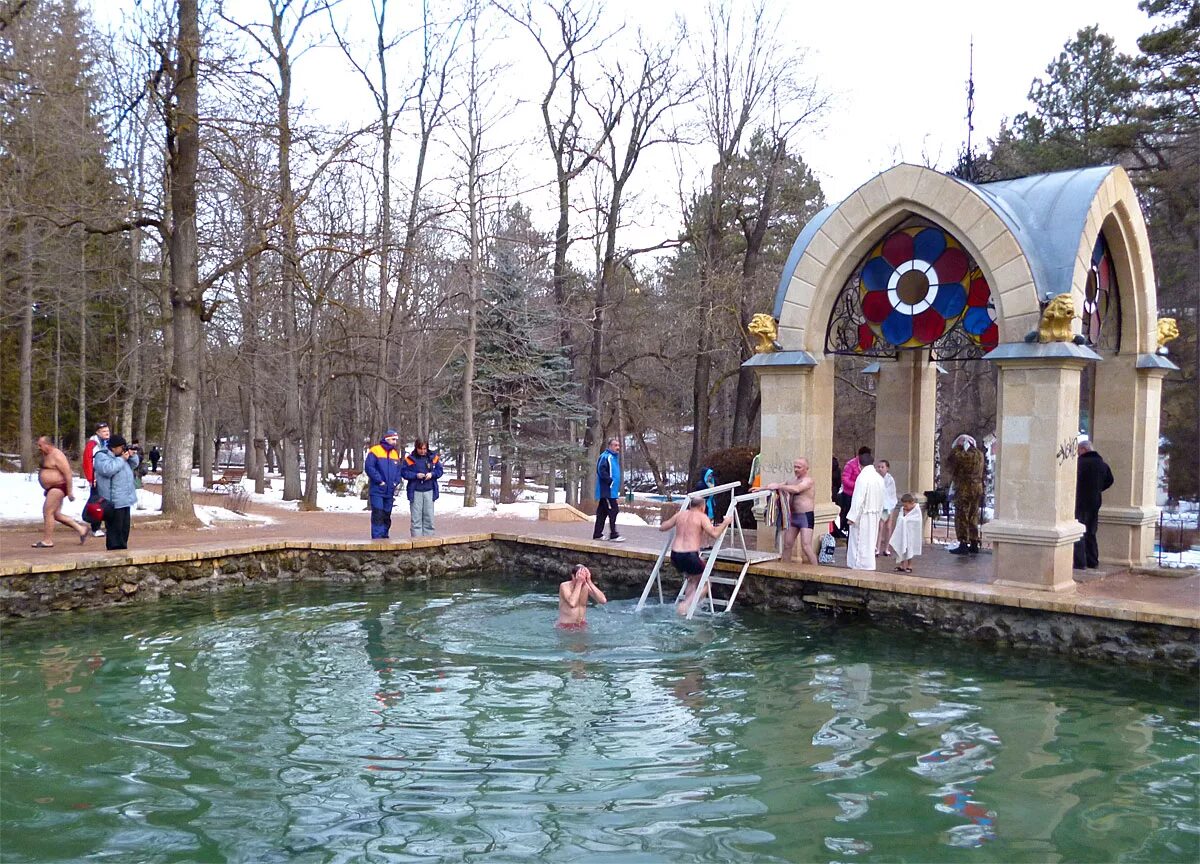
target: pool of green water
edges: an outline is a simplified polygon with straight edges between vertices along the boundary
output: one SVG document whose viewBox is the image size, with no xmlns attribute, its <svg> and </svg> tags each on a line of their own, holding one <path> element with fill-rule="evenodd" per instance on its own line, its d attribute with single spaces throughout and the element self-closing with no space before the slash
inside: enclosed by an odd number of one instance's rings
<svg viewBox="0 0 1200 864">
<path fill-rule="evenodd" d="M 1106 667 L 874 628 L 854 619 L 832 620 L 739 611 L 724 620 L 683 622 L 661 607 L 637 614 L 627 599 L 592 611 L 587 632 L 557 632 L 551 587 L 482 579 L 425 589 L 340 587 L 238 592 L 3 625 L 0 639 L 0 861 L 255 862 L 620 861 L 1196 862 L 1200 856 L 1200 709 L 1191 677 L 1118 666 Z"/>
</svg>

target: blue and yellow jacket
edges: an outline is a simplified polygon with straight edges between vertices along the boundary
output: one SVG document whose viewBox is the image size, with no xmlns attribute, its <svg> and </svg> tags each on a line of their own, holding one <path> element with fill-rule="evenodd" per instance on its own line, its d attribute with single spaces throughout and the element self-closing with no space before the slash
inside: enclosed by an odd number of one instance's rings
<svg viewBox="0 0 1200 864">
<path fill-rule="evenodd" d="M 427 449 L 426 455 L 418 455 L 415 450 L 405 457 L 402 464 L 402 475 L 408 482 L 407 492 L 409 500 L 413 499 L 415 492 L 432 491 L 434 501 L 439 497 L 439 487 L 437 480 L 443 475 L 443 468 L 440 458 L 440 453 Z M 429 473 L 433 475 L 431 479 L 417 479 L 417 473 Z"/>
<path fill-rule="evenodd" d="M 369 449 L 366 459 L 364 469 L 371 482 L 370 495 L 377 497 L 390 498 L 394 495 L 402 480 L 401 454 L 397 448 L 392 448 L 382 441 Z"/>
</svg>

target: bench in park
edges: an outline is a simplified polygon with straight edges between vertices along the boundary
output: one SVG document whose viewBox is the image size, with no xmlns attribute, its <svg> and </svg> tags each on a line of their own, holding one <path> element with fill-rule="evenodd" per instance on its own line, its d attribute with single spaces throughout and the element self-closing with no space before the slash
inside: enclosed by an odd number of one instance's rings
<svg viewBox="0 0 1200 864">
<path fill-rule="evenodd" d="M 211 488 L 215 490 L 220 489 L 227 492 L 239 487 L 246 473 L 244 468 L 240 468 L 226 467 L 220 477 L 213 480 Z"/>
</svg>

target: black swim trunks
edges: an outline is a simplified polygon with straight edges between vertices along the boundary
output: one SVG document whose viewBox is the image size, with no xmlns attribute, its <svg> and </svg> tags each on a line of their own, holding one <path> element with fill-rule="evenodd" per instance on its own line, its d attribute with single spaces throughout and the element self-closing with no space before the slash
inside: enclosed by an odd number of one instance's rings
<svg viewBox="0 0 1200 864">
<path fill-rule="evenodd" d="M 806 528 L 813 529 L 815 525 L 815 511 L 807 511 L 800 514 L 792 513 L 790 517 L 790 522 L 791 526 L 799 529 Z"/>
<path fill-rule="evenodd" d="M 686 575 L 698 575 L 702 574 L 705 568 L 705 563 L 701 558 L 697 551 L 683 552 L 671 551 L 671 562 L 676 570 Z"/>
</svg>

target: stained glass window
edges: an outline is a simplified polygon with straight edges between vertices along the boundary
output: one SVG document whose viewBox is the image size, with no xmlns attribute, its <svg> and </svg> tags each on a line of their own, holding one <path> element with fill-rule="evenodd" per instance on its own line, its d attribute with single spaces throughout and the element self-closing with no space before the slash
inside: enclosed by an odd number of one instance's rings
<svg viewBox="0 0 1200 864">
<path fill-rule="evenodd" d="M 1104 235 L 1100 232 L 1095 244 L 1085 290 L 1082 317 L 1082 331 L 1090 346 L 1118 351 L 1120 342 L 1120 316 L 1119 293 L 1113 259 Z"/>
<path fill-rule="evenodd" d="M 828 326 L 826 350 L 832 353 L 891 355 L 900 350 L 931 348 L 940 359 L 965 359 L 980 356 L 998 344 L 998 330 L 989 286 L 983 274 L 962 245 L 951 234 L 927 221 L 913 218 L 884 237 L 867 255 L 840 293 Z"/>
</svg>

